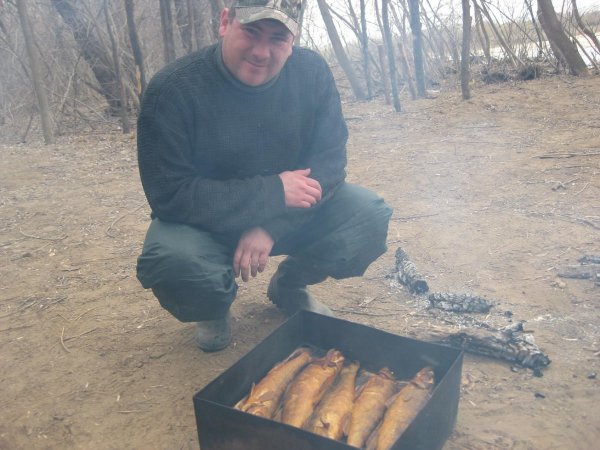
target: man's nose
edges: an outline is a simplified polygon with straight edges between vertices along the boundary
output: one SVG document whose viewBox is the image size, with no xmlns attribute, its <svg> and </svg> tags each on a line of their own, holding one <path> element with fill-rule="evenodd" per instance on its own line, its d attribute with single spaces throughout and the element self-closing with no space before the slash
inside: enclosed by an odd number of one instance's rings
<svg viewBox="0 0 600 450">
<path fill-rule="evenodd" d="M 263 38 L 256 41 L 252 49 L 252 54 L 256 59 L 263 60 L 268 58 L 270 54 L 270 44 L 268 40 Z"/>
</svg>

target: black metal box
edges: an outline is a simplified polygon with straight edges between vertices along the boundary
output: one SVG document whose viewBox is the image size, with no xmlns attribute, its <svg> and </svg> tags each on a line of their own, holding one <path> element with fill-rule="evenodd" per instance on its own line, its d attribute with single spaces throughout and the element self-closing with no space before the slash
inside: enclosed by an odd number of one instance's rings
<svg viewBox="0 0 600 450">
<path fill-rule="evenodd" d="M 399 336 L 360 324 L 307 312 L 300 312 L 289 319 L 236 363 L 195 395 L 193 399 L 199 440 L 201 450 L 347 450 L 356 448 L 341 442 L 332 440 L 285 424 L 259 417 L 234 409 L 233 405 L 249 392 L 252 384 L 261 380 L 273 366 L 284 359 L 299 346 L 307 345 L 326 350 L 333 348 L 340 350 L 348 360 L 358 360 L 363 368 L 375 372 L 385 366 L 392 370 L 397 379 L 410 379 L 426 365 L 433 367 L 435 373 L 436 385 L 431 398 L 393 447 L 394 450 L 441 449 L 453 429 L 457 415 L 463 355 L 460 350 Z"/>
</svg>

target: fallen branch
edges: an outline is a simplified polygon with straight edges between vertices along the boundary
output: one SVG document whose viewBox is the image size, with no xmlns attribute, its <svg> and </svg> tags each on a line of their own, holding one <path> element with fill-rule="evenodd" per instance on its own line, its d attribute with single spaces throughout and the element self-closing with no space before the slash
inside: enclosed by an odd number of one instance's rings
<svg viewBox="0 0 600 450">
<path fill-rule="evenodd" d="M 600 152 L 584 153 L 577 153 L 571 152 L 573 153 L 553 153 L 534 156 L 534 158 L 543 159 L 562 159 L 575 157 L 588 156 L 595 156 L 600 155 Z"/>
<path fill-rule="evenodd" d="M 584 255 L 584 256 L 578 259 L 578 261 L 582 264 L 600 264 L 600 256 L 598 255 Z"/>
<path fill-rule="evenodd" d="M 449 334 L 444 334 L 438 331 L 430 332 L 429 336 L 431 340 L 458 348 L 470 353 L 500 359 L 538 371 L 542 368 L 548 366 L 551 361 L 548 356 L 539 349 L 532 334 L 523 332 L 523 322 L 518 322 L 500 329 L 487 328 L 475 329 Z"/>
<path fill-rule="evenodd" d="M 562 269 L 557 275 L 562 278 L 581 279 L 591 279 L 595 280 L 600 281 L 600 264 L 585 264 L 578 266 L 568 266 Z"/>
</svg>

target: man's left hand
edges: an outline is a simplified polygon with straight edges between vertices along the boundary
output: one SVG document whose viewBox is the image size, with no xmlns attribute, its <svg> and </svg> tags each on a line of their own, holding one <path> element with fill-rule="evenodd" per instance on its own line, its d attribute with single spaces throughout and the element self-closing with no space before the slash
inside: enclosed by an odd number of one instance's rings
<svg viewBox="0 0 600 450">
<path fill-rule="evenodd" d="M 249 276 L 256 277 L 258 273 L 263 272 L 267 264 L 268 258 L 274 244 L 274 241 L 270 234 L 260 227 L 256 227 L 245 232 L 240 239 L 233 258 L 233 268 L 236 277 L 240 276 L 245 283 L 249 280 Z"/>
</svg>

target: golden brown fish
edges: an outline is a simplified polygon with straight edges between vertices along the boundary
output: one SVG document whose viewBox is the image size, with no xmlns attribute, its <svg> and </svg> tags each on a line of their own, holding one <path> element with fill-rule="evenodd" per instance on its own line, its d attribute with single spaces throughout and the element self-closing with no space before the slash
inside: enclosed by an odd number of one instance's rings
<svg viewBox="0 0 600 450">
<path fill-rule="evenodd" d="M 404 387 L 399 392 L 388 408 L 384 416 L 377 438 L 376 450 L 389 450 L 399 437 L 406 429 L 417 414 L 423 407 L 429 399 L 434 385 L 434 371 L 429 367 L 425 367 L 417 373 L 413 379 Z"/>
<path fill-rule="evenodd" d="M 340 371 L 345 359 L 341 352 L 337 350 L 331 349 L 325 357 L 316 360 L 303 369 L 288 388 L 283 401 L 282 422 L 294 426 L 301 428 L 309 418 L 326 391 L 333 383 Z"/>
<path fill-rule="evenodd" d="M 299 348 L 283 361 L 274 366 L 260 382 L 253 386 L 247 398 L 238 403 L 235 407 L 243 411 L 259 416 L 267 418 L 271 418 L 278 406 L 280 400 L 287 386 L 300 371 L 305 366 L 312 360 L 311 352 L 306 348 Z"/>
<path fill-rule="evenodd" d="M 383 368 L 378 373 L 371 376 L 361 388 L 353 407 L 351 420 L 347 439 L 347 443 L 356 447 L 362 448 L 365 444 L 369 436 L 385 413 L 386 405 L 391 396 L 395 394 L 397 387 L 393 374 L 387 368 Z"/>
<path fill-rule="evenodd" d="M 356 376 L 360 365 L 358 362 L 354 362 L 342 368 L 340 374 L 337 384 L 327 393 L 318 407 L 316 412 L 312 418 L 307 429 L 314 433 L 334 439 L 339 440 L 347 433 L 353 405 L 354 404 Z"/>
</svg>

